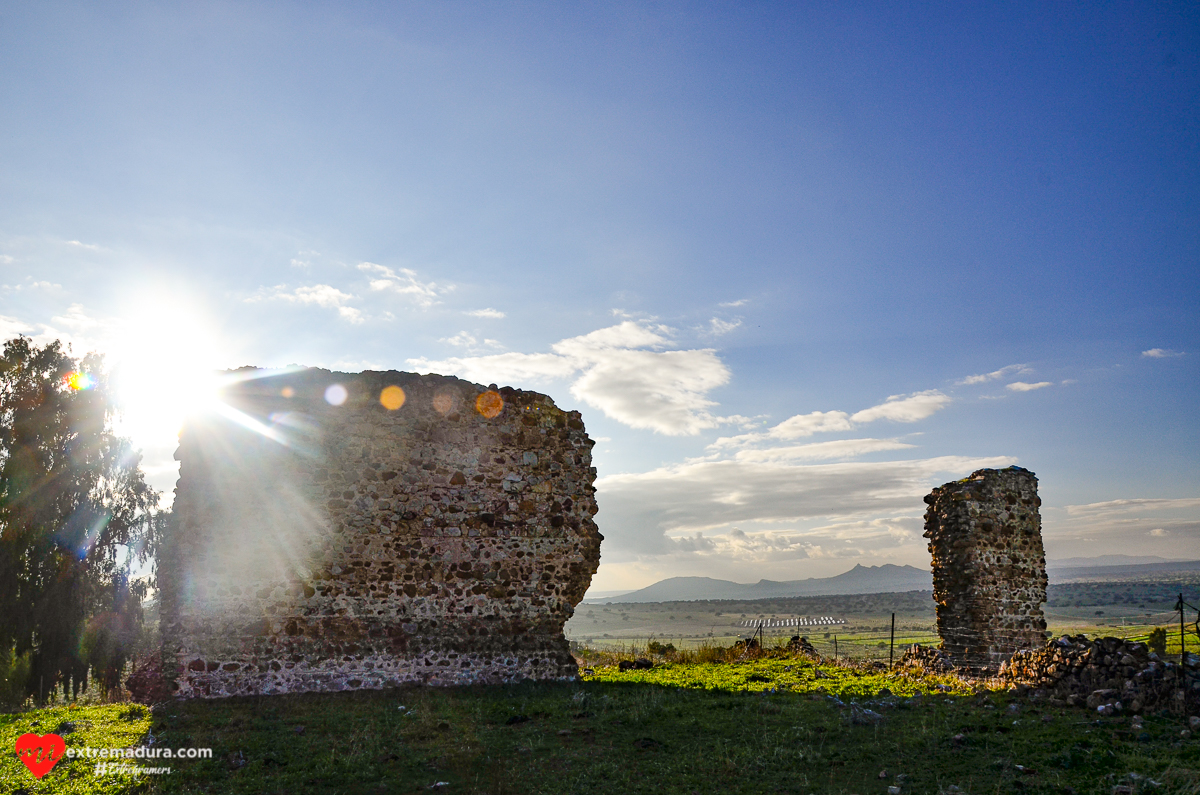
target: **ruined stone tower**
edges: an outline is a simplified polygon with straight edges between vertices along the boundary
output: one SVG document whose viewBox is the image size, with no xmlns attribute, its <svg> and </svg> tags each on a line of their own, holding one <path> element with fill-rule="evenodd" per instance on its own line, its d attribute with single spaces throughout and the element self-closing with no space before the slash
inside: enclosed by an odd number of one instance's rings
<svg viewBox="0 0 1200 795">
<path fill-rule="evenodd" d="M 1047 580 L 1035 474 L 1018 466 L 1000 470 L 980 469 L 965 479 L 945 484 L 926 497 L 925 537 L 929 539 L 939 637 L 956 665 L 978 673 L 992 673 L 1017 650 L 1041 646 L 1045 639 L 1046 624 L 1042 608 L 1046 598 Z"/>
<path fill-rule="evenodd" d="M 213 410 L 188 420 L 176 456 L 182 462 L 172 525 L 165 535 L 160 560 L 164 667 L 180 698 L 377 688 L 409 682 L 451 684 L 573 677 L 577 672 L 561 630 L 597 570 L 601 537 L 596 527 L 591 446 L 579 414 L 560 410 L 544 395 L 507 388 L 495 389 L 441 376 L 393 372 L 340 373 L 311 369 L 279 374 L 247 368 L 234 373 Z"/>
</svg>

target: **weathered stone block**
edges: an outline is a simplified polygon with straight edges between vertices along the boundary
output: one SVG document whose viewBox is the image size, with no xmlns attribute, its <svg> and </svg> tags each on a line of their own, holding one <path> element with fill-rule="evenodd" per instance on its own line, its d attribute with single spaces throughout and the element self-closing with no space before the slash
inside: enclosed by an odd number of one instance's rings
<svg viewBox="0 0 1200 795">
<path fill-rule="evenodd" d="M 1045 642 L 1046 623 L 1042 609 L 1046 599 L 1047 580 L 1035 474 L 1018 466 L 1001 470 L 983 469 L 962 480 L 945 484 L 926 497 L 925 536 L 930 541 L 938 632 L 944 649 L 959 667 L 980 673 L 993 673 L 1018 650 L 1039 647 Z"/>
<path fill-rule="evenodd" d="M 166 531 L 159 560 L 164 670 L 180 698 L 377 688 L 412 682 L 442 685 L 574 677 L 576 671 L 562 629 L 598 567 L 601 536 L 592 518 L 596 512 L 591 447 L 579 413 L 561 411 L 545 395 L 506 388 L 496 390 L 448 377 L 395 372 L 337 373 L 314 369 L 281 374 L 247 368 L 236 372 L 216 409 L 188 420 L 176 456 L 181 462 L 172 526 Z"/>
</svg>

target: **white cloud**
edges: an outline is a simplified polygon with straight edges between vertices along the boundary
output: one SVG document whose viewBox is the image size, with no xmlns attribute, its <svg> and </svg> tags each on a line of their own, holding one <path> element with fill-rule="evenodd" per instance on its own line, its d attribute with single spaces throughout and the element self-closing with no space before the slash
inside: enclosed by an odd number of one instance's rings
<svg viewBox="0 0 1200 795">
<path fill-rule="evenodd" d="M 474 310 L 465 312 L 465 314 L 475 317 L 497 319 L 502 319 L 506 317 L 505 312 L 490 308 L 483 308 L 485 309 Z"/>
<path fill-rule="evenodd" d="M 861 423 L 884 419 L 908 423 L 927 418 L 951 402 L 951 398 L 937 390 L 928 390 L 908 395 L 892 395 L 883 403 L 856 413 L 850 417 L 851 421 Z"/>
<path fill-rule="evenodd" d="M 720 449 L 767 441 L 789 440 L 811 436 L 816 433 L 853 430 L 853 426 L 846 412 L 838 411 L 821 412 L 815 411 L 808 414 L 792 416 L 765 432 L 751 433 L 719 438 L 711 445 L 709 449 Z"/>
<path fill-rule="evenodd" d="M 816 411 L 803 415 L 795 415 L 780 423 L 770 430 L 767 435 L 769 438 L 786 440 L 810 436 L 819 432 L 832 432 L 850 430 L 854 427 L 847 413 L 840 411 L 831 411 L 825 412 Z"/>
<path fill-rule="evenodd" d="M 1068 506 L 1064 508 L 1043 507 L 1043 525 L 1047 548 L 1053 557 L 1087 556 L 1127 553 L 1136 546 L 1140 554 L 1152 554 L 1170 558 L 1194 560 L 1200 547 L 1200 498 L 1131 498 Z"/>
<path fill-rule="evenodd" d="M 647 347 L 662 348 L 669 345 L 669 339 L 663 335 L 670 333 L 670 329 L 662 325 L 652 326 L 634 321 L 626 321 L 617 325 L 604 328 L 576 337 L 566 339 L 552 345 L 552 349 L 562 355 L 588 359 L 597 354 L 616 350 Z"/>
<path fill-rule="evenodd" d="M 728 333 L 741 326 L 742 320 L 725 321 L 715 317 L 711 319 L 708 333 L 714 336 L 719 336 Z"/>
<path fill-rule="evenodd" d="M 62 285 L 45 281 L 33 281 L 32 277 L 27 276 L 25 280 L 28 283 L 15 285 L 3 284 L 0 289 L 18 292 L 26 288 L 33 290 L 43 289 L 41 290 L 61 289 Z"/>
<path fill-rule="evenodd" d="M 782 462 L 729 460 L 692 462 L 659 468 L 650 472 L 602 477 L 596 483 L 601 507 L 600 522 L 610 547 L 645 554 L 661 554 L 669 550 L 664 533 L 690 533 L 746 522 L 775 523 L 831 518 L 841 522 L 865 520 L 884 513 L 922 511 L 924 496 L 946 472 L 960 477 L 979 468 L 1008 466 L 1016 462 L 1008 457 L 980 458 L 949 456 L 922 460 L 799 465 Z"/>
<path fill-rule="evenodd" d="M 375 276 L 369 283 L 372 290 L 393 292 L 411 298 L 415 303 L 423 308 L 428 308 L 439 303 L 438 296 L 454 290 L 454 285 L 440 286 L 434 282 L 421 282 L 417 277 L 417 273 L 411 269 L 401 268 L 397 272 L 388 267 L 364 261 L 356 267 L 360 270 Z"/>
<path fill-rule="evenodd" d="M 94 244 L 87 244 L 77 240 L 65 241 L 65 245 L 78 248 L 94 251 L 99 251 L 101 246 Z"/>
<path fill-rule="evenodd" d="M 340 317 L 354 324 L 362 323 L 364 318 L 360 310 L 346 304 L 357 297 L 330 285 L 319 284 L 308 286 L 301 286 L 291 291 L 287 290 L 285 285 L 277 285 L 273 288 L 262 290 L 245 300 L 252 303 L 264 300 L 279 300 L 296 304 L 315 305 L 324 308 L 336 309 Z"/>
<path fill-rule="evenodd" d="M 27 334 L 33 329 L 30 325 L 16 318 L 0 315 L 0 340 L 5 341 L 15 338 L 22 334 Z"/>
<path fill-rule="evenodd" d="M 1003 367 L 998 370 L 983 374 L 971 375 L 955 383 L 958 385 L 972 385 L 997 380 L 1008 376 L 1015 373 L 1029 372 L 1027 365 L 1021 364 L 1015 364 Z"/>
<path fill-rule="evenodd" d="M 477 339 L 466 331 L 463 331 L 452 337 L 438 340 L 458 347 L 474 347 L 478 343 Z"/>
<path fill-rule="evenodd" d="M 1007 390 L 1019 392 L 1027 392 L 1053 386 L 1053 382 L 1046 381 L 1034 383 L 1030 383 L 1018 381 L 1006 385 Z"/>
<path fill-rule="evenodd" d="M 711 349 L 656 352 L 620 349 L 596 353 L 590 366 L 571 386 L 571 392 L 578 399 L 601 410 L 607 415 L 631 427 L 647 429 L 670 435 L 692 435 L 720 424 L 721 420 L 710 413 L 709 409 L 717 404 L 704 397 L 708 392 L 728 382 L 729 371 Z"/>
<path fill-rule="evenodd" d="M 731 374 L 712 349 L 660 350 L 671 346 L 670 328 L 634 321 L 627 321 L 553 344 L 551 353 L 529 354 L 511 353 L 440 360 L 412 359 L 408 363 L 420 371 L 454 374 L 485 383 L 540 382 L 573 378 L 571 394 L 625 425 L 671 435 L 692 435 L 726 421 L 709 411 L 716 404 L 705 396 L 712 390 L 727 383 Z"/>
<path fill-rule="evenodd" d="M 570 359 L 552 353 L 530 354 L 511 352 L 477 357 L 456 357 L 440 360 L 431 360 L 424 357 L 406 360 L 416 372 L 425 373 L 454 374 L 470 380 L 482 383 L 511 384 L 544 384 L 549 381 L 570 378 L 579 368 Z"/>
<path fill-rule="evenodd" d="M 708 560 L 725 567 L 731 563 L 776 564 L 783 561 L 830 558 L 873 557 L 894 552 L 896 547 L 918 541 L 923 521 L 920 516 L 889 516 L 871 519 L 840 522 L 804 530 L 775 530 L 747 532 L 735 527 L 728 532 L 705 536 L 701 530 L 689 535 L 665 537 L 668 552 L 686 556 L 703 566 Z"/>
<path fill-rule="evenodd" d="M 736 307 L 740 307 L 749 303 L 751 299 L 740 299 L 735 301 L 727 302 L 720 303 L 719 306 L 731 308 Z"/>
<path fill-rule="evenodd" d="M 102 322 L 88 315 L 81 304 L 76 303 L 70 305 L 65 313 L 51 318 L 52 322 L 66 326 L 76 332 L 84 332 L 98 327 Z"/>
<path fill-rule="evenodd" d="M 951 402 L 951 398 L 937 390 L 927 390 L 909 395 L 897 395 L 889 397 L 885 402 L 851 415 L 843 411 L 815 411 L 808 414 L 794 415 L 766 431 L 719 438 L 708 448 L 712 450 L 807 437 L 817 433 L 839 432 L 852 430 L 859 424 L 885 419 L 902 422 L 915 422 L 932 415 Z"/>
<path fill-rule="evenodd" d="M 1086 517 L 1153 511 L 1200 509 L 1200 498 L 1180 498 L 1176 499 L 1154 498 L 1142 498 L 1138 499 L 1122 499 L 1079 505 L 1068 505 L 1065 509 L 1068 515 Z"/>
<path fill-rule="evenodd" d="M 115 322 L 111 319 L 98 319 L 89 315 L 81 304 L 70 304 L 64 313 L 52 317 L 50 323 L 39 323 L 40 331 L 31 337 L 36 344 L 43 345 L 57 339 L 70 348 L 75 356 L 94 350 L 102 350 L 107 347 L 104 343 L 112 336 Z"/>
<path fill-rule="evenodd" d="M 291 294 L 279 294 L 275 297 L 285 300 L 301 303 L 309 303 L 328 308 L 340 307 L 347 301 L 353 299 L 353 295 L 344 292 L 330 285 L 317 284 L 319 285 L 297 287 Z"/>
<path fill-rule="evenodd" d="M 470 350 L 484 349 L 489 348 L 503 348 L 502 344 L 496 340 L 486 338 L 481 341 L 467 331 L 462 331 L 452 337 L 440 339 L 439 341 Z"/>
<path fill-rule="evenodd" d="M 877 439 L 865 438 L 829 441 L 795 446 L 775 447 L 764 449 L 742 449 L 734 455 L 735 460 L 751 462 L 760 462 L 784 460 L 824 460 L 856 457 L 869 453 L 913 448 L 915 446 L 895 439 Z"/>
<path fill-rule="evenodd" d="M 16 261 L 12 256 L 6 255 L 0 255 L 0 264 L 11 264 Z"/>
<path fill-rule="evenodd" d="M 1171 358 L 1184 356 L 1186 352 L 1159 348 L 1154 348 L 1142 352 L 1140 356 L 1150 358 Z"/>
</svg>

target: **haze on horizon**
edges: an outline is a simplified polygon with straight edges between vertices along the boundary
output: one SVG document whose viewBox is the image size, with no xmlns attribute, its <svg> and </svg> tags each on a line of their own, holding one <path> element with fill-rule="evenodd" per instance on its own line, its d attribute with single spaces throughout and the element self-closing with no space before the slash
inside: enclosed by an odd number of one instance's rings
<svg viewBox="0 0 1200 795">
<path fill-rule="evenodd" d="M 972 5 L 684 4 L 201 4 L 45 3 L 0 6 L 0 332 L 106 353 L 127 403 L 121 426 L 144 451 L 149 480 L 171 500 L 175 435 L 182 415 L 203 399 L 211 370 L 246 365 L 432 371 L 541 391 L 583 414 L 595 447 L 603 548 L 595 591 L 632 590 L 674 575 L 748 582 L 832 576 L 860 563 L 929 566 L 920 524 L 928 489 L 984 466 L 1023 465 L 1039 475 L 1048 558 L 1121 554 L 1193 559 L 1200 548 L 1200 203 L 1200 9 L 1188 3 L 1102 7 L 988 3 Z"/>
</svg>

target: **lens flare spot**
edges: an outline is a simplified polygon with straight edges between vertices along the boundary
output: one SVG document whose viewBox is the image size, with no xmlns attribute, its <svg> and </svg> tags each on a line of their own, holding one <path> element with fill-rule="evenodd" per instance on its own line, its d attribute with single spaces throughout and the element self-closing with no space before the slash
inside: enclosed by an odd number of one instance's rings
<svg viewBox="0 0 1200 795">
<path fill-rule="evenodd" d="M 295 394 L 295 390 L 290 386 L 285 386 L 281 391 L 282 397 L 289 399 L 293 398 Z"/>
<path fill-rule="evenodd" d="M 383 389 L 380 396 L 380 402 L 384 407 L 390 411 L 394 411 L 402 407 L 406 400 L 406 396 L 402 388 L 394 384 Z"/>
<path fill-rule="evenodd" d="M 324 395 L 325 399 L 330 405 L 339 406 L 343 404 L 348 399 L 348 391 L 342 384 L 331 384 L 325 391 Z"/>
<path fill-rule="evenodd" d="M 456 408 L 458 401 L 458 396 L 454 393 L 447 390 L 437 392 L 434 397 L 432 402 L 434 409 L 444 416 Z"/>
<path fill-rule="evenodd" d="M 85 390 L 92 388 L 95 382 L 87 373 L 73 372 L 64 377 L 64 382 L 68 388 L 76 391 Z"/>
<path fill-rule="evenodd" d="M 478 413 L 486 418 L 490 419 L 499 415 L 503 409 L 504 405 L 504 401 L 497 392 L 489 390 L 480 394 L 475 401 L 475 407 Z"/>
</svg>

